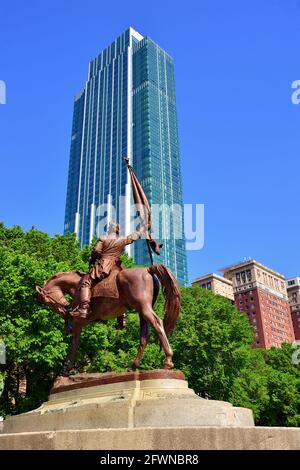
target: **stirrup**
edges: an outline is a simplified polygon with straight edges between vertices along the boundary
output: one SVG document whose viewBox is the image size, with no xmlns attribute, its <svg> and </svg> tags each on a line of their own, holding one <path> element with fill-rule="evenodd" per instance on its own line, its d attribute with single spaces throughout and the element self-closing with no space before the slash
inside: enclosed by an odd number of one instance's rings
<svg viewBox="0 0 300 470">
<path fill-rule="evenodd" d="M 88 316 L 90 312 L 89 306 L 87 309 L 81 309 L 80 306 L 78 306 L 69 314 L 73 317 L 71 318 L 80 319 L 86 319 Z"/>
</svg>

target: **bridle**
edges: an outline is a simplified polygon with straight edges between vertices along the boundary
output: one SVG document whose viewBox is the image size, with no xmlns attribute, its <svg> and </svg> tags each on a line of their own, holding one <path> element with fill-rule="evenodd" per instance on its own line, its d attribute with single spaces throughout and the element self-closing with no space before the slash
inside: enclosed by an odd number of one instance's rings
<svg viewBox="0 0 300 470">
<path fill-rule="evenodd" d="M 59 287 L 55 287 L 47 291 L 41 288 L 41 293 L 45 296 L 46 296 L 55 304 L 63 304 L 63 306 L 67 305 L 68 303 L 64 296 L 64 295 Z M 61 293 L 61 297 L 60 295 L 59 299 L 55 299 L 49 294 L 52 293 L 56 291 L 60 291 Z M 63 302 L 60 301 L 63 299 Z"/>
</svg>

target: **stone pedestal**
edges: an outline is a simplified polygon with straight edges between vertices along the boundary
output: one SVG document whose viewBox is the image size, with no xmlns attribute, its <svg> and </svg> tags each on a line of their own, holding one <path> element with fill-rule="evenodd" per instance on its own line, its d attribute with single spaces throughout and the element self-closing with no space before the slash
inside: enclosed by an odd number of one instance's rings
<svg viewBox="0 0 300 470">
<path fill-rule="evenodd" d="M 155 370 L 118 374 L 114 373 L 100 374 L 81 374 L 72 376 L 68 378 L 59 378 L 52 388 L 49 399 L 39 408 L 31 412 L 8 418 L 4 423 L 3 433 L 15 433 L 45 431 L 103 429 L 125 429 L 157 427 L 162 428 L 192 426 L 254 426 L 252 411 L 244 408 L 233 407 L 230 403 L 221 401 L 207 400 L 200 398 L 188 386 L 183 374 L 179 371 Z"/>
<path fill-rule="evenodd" d="M 146 450 L 197 450 L 262 449 L 300 449 L 300 428 L 255 428 L 251 411 L 244 408 L 234 407 L 228 402 L 200 399 L 188 385 L 182 373 L 177 371 L 157 370 L 118 374 L 113 373 L 101 374 L 81 374 L 57 379 L 51 391 L 49 400 L 36 410 L 4 420 L 3 430 L 0 434 L 0 449 L 23 450 L 33 449 L 58 450 L 68 449 L 79 450 L 123 450 L 127 449 Z"/>
</svg>

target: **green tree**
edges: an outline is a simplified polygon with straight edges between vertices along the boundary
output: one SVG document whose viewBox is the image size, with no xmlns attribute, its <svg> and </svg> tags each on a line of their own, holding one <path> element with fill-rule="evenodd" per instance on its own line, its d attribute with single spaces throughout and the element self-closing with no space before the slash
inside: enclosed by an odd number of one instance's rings
<svg viewBox="0 0 300 470">
<path fill-rule="evenodd" d="M 247 354 L 253 341 L 253 332 L 246 318 L 238 312 L 234 306 L 226 299 L 216 295 L 197 286 L 182 289 L 182 305 L 180 318 L 172 340 L 174 351 L 174 359 L 176 366 L 182 370 L 186 375 L 192 388 L 202 397 L 224 400 L 228 399 L 233 382 L 240 369 L 244 366 Z"/>
<path fill-rule="evenodd" d="M 281 348 L 272 348 L 268 350 L 260 349 L 250 350 L 247 358 L 246 365 L 235 379 L 229 398 L 231 402 L 238 406 L 244 406 L 252 409 L 255 417 L 256 424 L 263 426 L 300 426 L 300 370 L 299 366 L 293 364 L 291 359 L 293 351 L 291 343 L 284 343 Z"/>
<path fill-rule="evenodd" d="M 19 226 L 8 229 L 1 224 L 0 229 L 0 335 L 6 346 L 5 384 L 1 399 L 1 410 L 2 414 L 17 413 L 33 408 L 46 399 L 51 382 L 58 371 L 66 355 L 70 339 L 64 333 L 62 319 L 54 312 L 37 302 L 36 296 L 35 285 L 43 285 L 44 281 L 57 271 L 80 269 L 85 269 L 87 265 L 83 261 L 79 247 L 73 235 L 50 237 L 46 234 L 33 229 L 25 233 Z"/>
</svg>

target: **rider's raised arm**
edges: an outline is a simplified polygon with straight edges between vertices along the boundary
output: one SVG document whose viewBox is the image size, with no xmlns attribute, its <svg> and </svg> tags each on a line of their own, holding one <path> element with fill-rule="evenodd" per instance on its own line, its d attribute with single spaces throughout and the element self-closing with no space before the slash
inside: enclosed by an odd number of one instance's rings
<svg viewBox="0 0 300 470">
<path fill-rule="evenodd" d="M 139 239 L 145 234 L 145 229 L 142 227 L 141 229 L 130 234 L 129 236 L 125 237 L 125 242 L 126 245 L 130 244 Z"/>
</svg>

